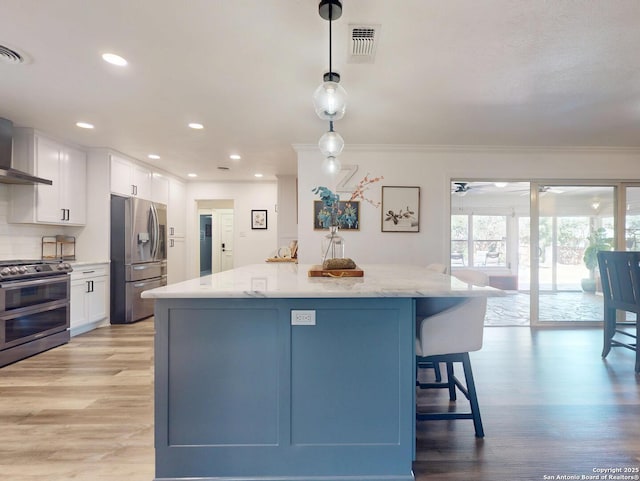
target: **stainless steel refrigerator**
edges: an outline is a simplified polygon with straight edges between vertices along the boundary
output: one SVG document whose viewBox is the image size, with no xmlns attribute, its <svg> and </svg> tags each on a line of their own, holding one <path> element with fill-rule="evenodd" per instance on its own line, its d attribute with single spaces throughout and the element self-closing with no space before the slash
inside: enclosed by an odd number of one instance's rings
<svg viewBox="0 0 640 481">
<path fill-rule="evenodd" d="M 140 294 L 146 290 L 166 285 L 167 274 L 166 267 L 166 205 L 141 199 L 111 195 L 111 276 L 110 319 L 112 324 L 131 323 L 153 315 L 153 300 L 140 298 Z"/>
</svg>

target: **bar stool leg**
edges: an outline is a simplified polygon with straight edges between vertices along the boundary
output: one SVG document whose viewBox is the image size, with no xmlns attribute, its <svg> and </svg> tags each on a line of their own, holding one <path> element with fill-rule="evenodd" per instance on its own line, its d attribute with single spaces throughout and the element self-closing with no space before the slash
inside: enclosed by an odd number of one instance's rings
<svg viewBox="0 0 640 481">
<path fill-rule="evenodd" d="M 471 405 L 471 409 L 475 431 L 475 435 L 480 438 L 484 437 L 484 433 L 477 396 L 472 370 L 470 360 L 469 353 L 463 353 L 463 357 L 462 360 L 466 383 L 470 405 Z"/>
</svg>

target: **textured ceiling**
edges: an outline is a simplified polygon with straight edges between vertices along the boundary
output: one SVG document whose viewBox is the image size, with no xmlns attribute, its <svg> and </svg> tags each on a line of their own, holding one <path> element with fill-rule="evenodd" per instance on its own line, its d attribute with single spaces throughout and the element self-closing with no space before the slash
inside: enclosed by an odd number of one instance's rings
<svg viewBox="0 0 640 481">
<path fill-rule="evenodd" d="M 291 144 L 314 144 L 328 126 L 315 116 L 310 99 L 328 66 L 328 23 L 319 17 L 315 0 L 2 0 L 0 7 L 0 44 L 21 51 L 30 61 L 19 66 L 0 62 L 0 115 L 19 125 L 34 127 L 85 146 L 108 146 L 145 161 L 148 153 L 160 154 L 157 165 L 180 176 L 196 171 L 203 180 L 253 179 L 253 173 L 260 170 L 268 180 L 278 174 L 296 174 L 296 156 Z M 344 16 L 333 24 L 333 63 L 350 97 L 346 116 L 335 124 L 348 145 L 369 144 L 640 147 L 640 56 L 640 3 L 636 0 L 581 1 L 471 0 L 343 0 Z M 347 63 L 349 24 L 381 24 L 377 53 L 374 64 Z M 123 69 L 104 63 L 99 56 L 109 50 L 127 58 L 131 64 Z M 81 119 L 96 124 L 94 131 L 83 131 L 73 125 Z M 202 122 L 206 129 L 196 132 L 184 127 L 190 121 Z M 227 155 L 237 152 L 244 158 L 231 162 Z"/>
</svg>

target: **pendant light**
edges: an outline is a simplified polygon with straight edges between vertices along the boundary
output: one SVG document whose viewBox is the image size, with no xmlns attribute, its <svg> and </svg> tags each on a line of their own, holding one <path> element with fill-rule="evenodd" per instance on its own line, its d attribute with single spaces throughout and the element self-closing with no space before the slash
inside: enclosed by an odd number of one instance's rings
<svg viewBox="0 0 640 481">
<path fill-rule="evenodd" d="M 324 159 L 321 167 L 324 172 L 329 175 L 334 175 L 340 172 L 342 166 L 340 161 L 336 157 L 330 156 Z"/>
<path fill-rule="evenodd" d="M 317 114 L 322 120 L 338 120 L 342 118 L 346 110 L 346 99 L 347 95 L 345 89 L 339 84 L 340 80 L 340 75 L 332 70 L 332 21 L 340 18 L 342 13 L 342 3 L 338 0 L 321 0 L 319 4 L 319 13 L 321 17 L 329 22 L 329 71 L 323 75 L 323 82 L 315 91 L 313 97 L 314 106 Z"/>
<path fill-rule="evenodd" d="M 329 22 L 329 71 L 323 75 L 323 82 L 315 91 L 313 95 L 313 102 L 316 113 L 320 119 L 329 121 L 329 130 L 319 140 L 319 148 L 325 159 L 323 163 L 323 170 L 328 173 L 334 174 L 340 171 L 340 163 L 337 157 L 342 151 L 344 147 L 344 141 L 340 134 L 334 131 L 333 122 L 342 118 L 345 114 L 347 95 L 345 90 L 340 84 L 340 75 L 332 70 L 332 21 L 341 17 L 342 11 L 342 4 L 340 0 L 321 0 L 319 4 L 319 13 L 321 17 Z"/>
<path fill-rule="evenodd" d="M 318 144 L 321 152 L 325 157 L 337 157 L 342 151 L 344 147 L 344 141 L 341 135 L 333 130 L 333 121 L 329 121 L 329 131 L 324 134 L 320 139 Z"/>
</svg>

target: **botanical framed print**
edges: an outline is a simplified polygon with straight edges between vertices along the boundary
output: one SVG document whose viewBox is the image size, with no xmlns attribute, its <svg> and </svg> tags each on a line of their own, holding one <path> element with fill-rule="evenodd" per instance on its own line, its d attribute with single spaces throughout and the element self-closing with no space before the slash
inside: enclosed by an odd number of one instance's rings
<svg viewBox="0 0 640 481">
<path fill-rule="evenodd" d="M 381 232 L 419 232 L 420 228 L 419 221 L 420 187 L 390 186 L 382 186 L 382 196 L 381 209 L 382 213 L 381 228 Z"/>
<path fill-rule="evenodd" d="M 360 226 L 359 222 L 360 218 L 360 208 L 359 210 L 360 201 L 339 201 L 336 212 L 333 213 L 340 230 L 359 230 Z M 322 201 L 316 200 L 314 203 L 314 230 L 327 230 L 331 224 L 332 213 L 330 212 L 329 208 L 324 205 Z"/>
<path fill-rule="evenodd" d="M 267 229 L 268 224 L 267 223 L 267 210 L 251 210 L 251 229 Z"/>
</svg>

